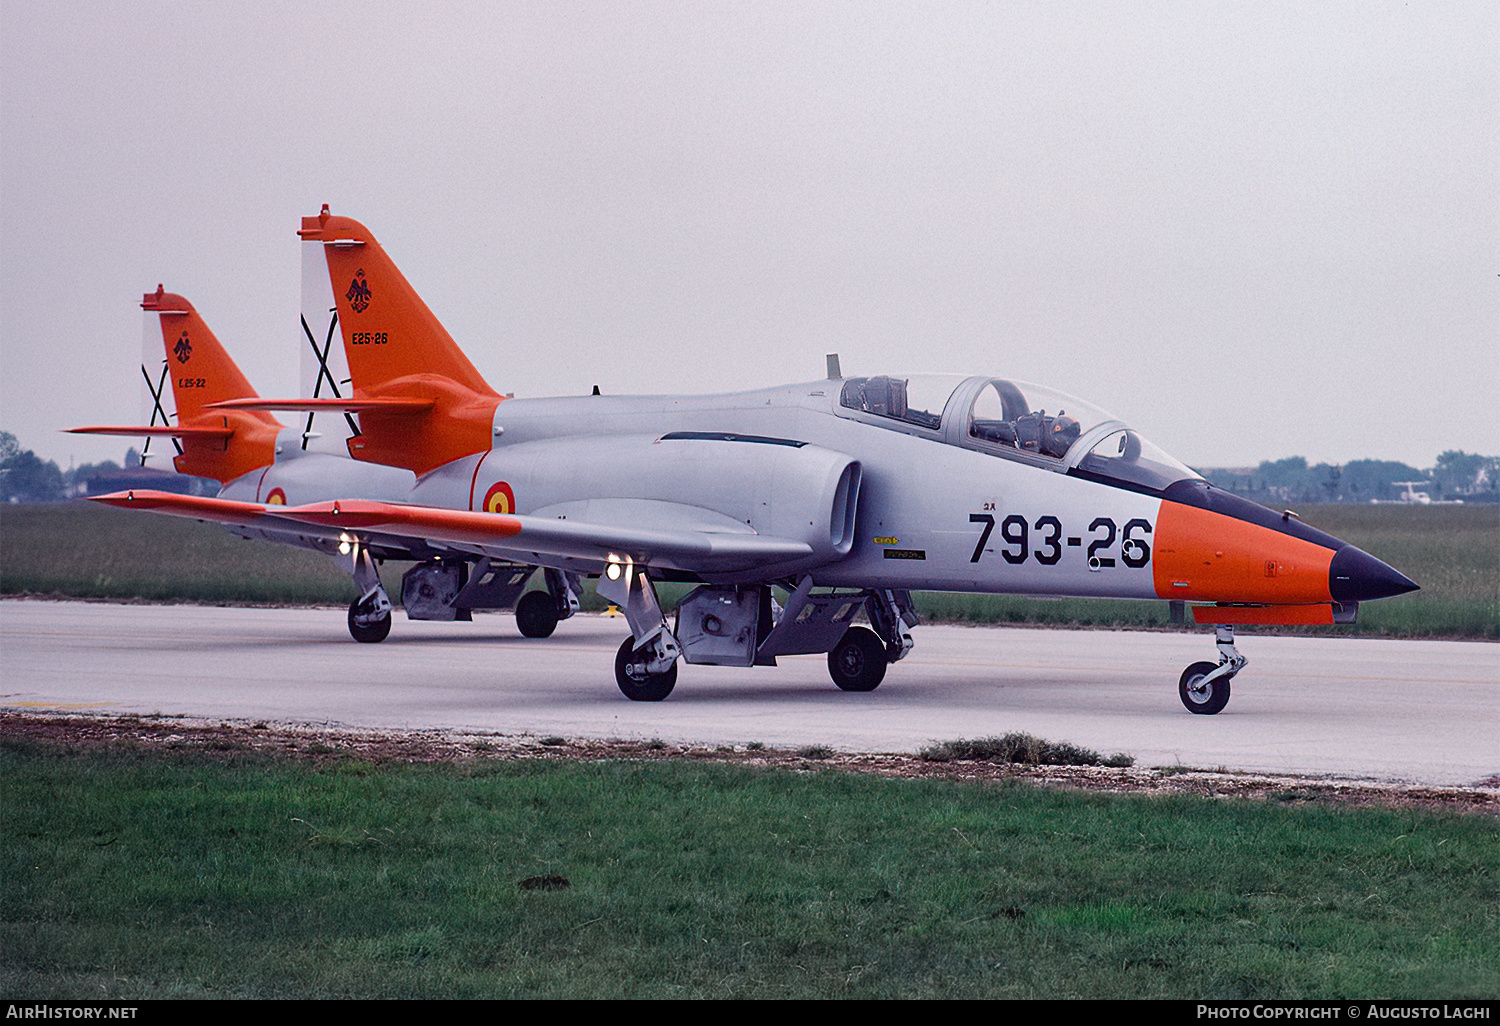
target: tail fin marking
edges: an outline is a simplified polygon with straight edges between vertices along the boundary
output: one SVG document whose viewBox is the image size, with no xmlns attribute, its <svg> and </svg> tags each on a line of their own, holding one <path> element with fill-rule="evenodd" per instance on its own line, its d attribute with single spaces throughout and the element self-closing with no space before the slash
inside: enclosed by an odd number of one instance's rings
<svg viewBox="0 0 1500 1026">
<path fill-rule="evenodd" d="M 143 455 L 149 455 L 150 443 L 154 437 L 169 437 L 176 449 L 172 465 L 180 473 L 211 478 L 225 483 L 274 462 L 276 438 L 283 425 L 267 412 L 251 410 L 217 410 L 209 408 L 212 403 L 257 396 L 247 380 L 189 301 L 160 287 L 144 296 L 141 304 L 145 321 L 142 371 L 145 404 L 149 407 L 147 427 L 100 426 L 73 430 L 80 433 L 144 435 Z"/>
</svg>

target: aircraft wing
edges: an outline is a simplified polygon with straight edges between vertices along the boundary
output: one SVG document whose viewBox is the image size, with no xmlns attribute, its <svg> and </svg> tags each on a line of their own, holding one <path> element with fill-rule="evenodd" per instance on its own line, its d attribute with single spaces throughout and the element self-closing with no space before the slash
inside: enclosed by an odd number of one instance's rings
<svg viewBox="0 0 1500 1026">
<path fill-rule="evenodd" d="M 511 515 L 357 500 L 307 505 L 276 511 L 276 517 L 351 532 L 371 531 L 386 537 L 415 537 L 431 542 L 473 546 L 482 553 L 524 562 L 550 564 L 560 559 L 601 565 L 611 558 L 693 572 L 720 573 L 739 571 L 810 557 L 812 550 L 805 542 L 738 531 L 732 532 L 680 526 L 657 528 L 521 515 Z"/>
<path fill-rule="evenodd" d="M 90 501 L 123 508 L 138 509 L 239 526 L 256 527 L 267 527 L 266 505 L 258 503 L 186 495 L 147 489 L 135 489 L 91 497 Z"/>
<path fill-rule="evenodd" d="M 480 554 L 526 563 L 552 565 L 563 563 L 598 568 L 612 558 L 663 568 L 710 574 L 731 573 L 807 559 L 814 552 L 806 542 L 756 534 L 743 527 L 724 531 L 714 519 L 717 515 L 690 507 L 661 511 L 668 526 L 656 528 L 625 524 L 490 513 L 362 500 L 344 500 L 289 507 L 139 490 L 96 497 L 92 500 L 124 508 L 135 508 L 240 526 L 340 539 L 357 536 L 380 544 L 456 546 Z"/>
<path fill-rule="evenodd" d="M 342 543 L 351 540 L 351 533 L 339 527 L 297 521 L 277 514 L 290 507 L 272 504 L 193 496 L 147 489 L 138 489 L 90 497 L 92 501 L 121 508 L 142 510 L 204 521 L 257 532 L 261 537 L 280 536 L 272 539 L 297 544 L 306 539 L 318 539 L 328 543 L 323 549 L 330 552 Z M 423 539 L 408 535 L 403 536 L 377 535 L 367 530 L 357 533 L 366 544 L 385 550 L 396 558 L 420 559 L 443 552 L 443 546 L 427 546 Z M 449 547 L 448 555 L 458 554 Z"/>
</svg>

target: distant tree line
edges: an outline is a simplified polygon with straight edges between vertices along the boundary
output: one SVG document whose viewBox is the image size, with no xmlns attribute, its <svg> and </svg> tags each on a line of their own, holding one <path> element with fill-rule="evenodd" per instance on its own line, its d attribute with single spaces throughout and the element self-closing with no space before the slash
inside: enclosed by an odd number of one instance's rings
<svg viewBox="0 0 1500 1026">
<path fill-rule="evenodd" d="M 1202 468 L 1198 471 L 1214 485 L 1261 503 L 1362 503 L 1399 500 L 1407 488 L 1401 483 L 1412 483 L 1411 492 L 1424 493 L 1432 500 L 1500 503 L 1500 458 L 1451 450 L 1441 454 L 1433 468 L 1423 470 L 1395 461 L 1357 460 L 1341 465 L 1322 463 L 1310 465 L 1302 456 L 1263 462 L 1253 469 Z"/>
<path fill-rule="evenodd" d="M 0 430 L 0 503 L 43 503 L 134 487 L 152 487 L 197 494 L 213 494 L 219 488 L 216 482 L 146 469 L 138 451 L 132 448 L 126 452 L 124 467 L 112 461 L 82 464 L 62 471 L 53 461 L 40 459 L 30 450 L 22 449 L 15 435 Z"/>
</svg>

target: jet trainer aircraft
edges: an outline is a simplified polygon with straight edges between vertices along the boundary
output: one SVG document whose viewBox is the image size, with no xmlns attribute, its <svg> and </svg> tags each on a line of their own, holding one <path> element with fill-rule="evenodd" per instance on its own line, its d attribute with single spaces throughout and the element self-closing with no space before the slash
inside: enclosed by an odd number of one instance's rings
<svg viewBox="0 0 1500 1026">
<path fill-rule="evenodd" d="M 281 403 L 262 401 L 192 303 L 160 287 L 142 298 L 144 314 L 142 373 L 148 425 L 71 428 L 74 433 L 144 437 L 143 459 L 150 459 L 153 440 L 172 441 L 172 466 L 180 473 L 210 478 L 224 485 L 210 507 L 227 498 L 281 507 L 338 498 L 401 501 L 409 496 L 416 480 L 410 470 L 359 461 L 309 447 L 323 436 L 312 428 L 316 409 L 342 415 L 336 423 L 359 435 L 353 414 L 361 405 L 338 400 L 339 392 L 347 387 L 347 375 L 342 375 L 342 345 L 331 355 L 332 330 L 321 339 L 304 325 L 306 374 L 313 397 Z M 363 642 L 381 642 L 390 631 L 392 605 L 380 583 L 375 561 L 390 558 L 424 561 L 403 577 L 402 602 L 410 619 L 469 620 L 473 609 L 515 608 L 520 631 L 528 637 L 545 637 L 578 608 L 578 579 L 555 571 L 542 572 L 547 591 L 524 591 L 538 568 L 489 558 L 451 559 L 434 569 L 430 561 L 454 553 L 413 540 L 404 545 L 356 546 L 288 523 L 222 521 L 237 534 L 331 553 L 360 589 L 349 616 L 350 635 Z M 284 427 L 268 410 L 309 410 L 304 430 Z M 255 409 L 215 408 L 231 400 L 253 403 Z M 178 497 L 186 510 L 205 500 Z"/>
<path fill-rule="evenodd" d="M 351 625 L 390 615 L 367 555 L 430 551 L 427 570 L 438 575 L 456 561 L 490 559 L 598 578 L 598 594 L 623 610 L 631 631 L 615 656 L 616 683 L 633 700 L 658 701 L 673 691 L 679 658 L 691 664 L 772 665 L 782 655 L 826 653 L 833 682 L 846 691 L 871 691 L 912 647 L 912 590 L 1160 599 L 1192 606 L 1195 622 L 1215 626 L 1219 660 L 1193 663 L 1179 677 L 1180 700 L 1193 713 L 1218 713 L 1246 660 L 1233 645 L 1235 625 L 1351 622 L 1360 602 L 1412 591 L 1417 585 L 1383 562 L 1298 520 L 1220 491 L 1119 420 L 1072 396 L 1009 378 L 926 375 L 842 377 L 833 357 L 824 380 L 718 396 L 503 398 L 485 382 L 365 227 L 326 209 L 303 221 L 305 316 L 322 314 L 342 337 L 353 389 L 349 398 L 276 402 L 247 398 L 209 403 L 213 411 L 332 410 L 356 414 L 360 433 L 347 441 L 354 459 L 409 470 L 415 481 L 399 503 L 353 496 L 276 507 L 235 480 L 214 500 L 144 492 L 117 493 L 100 501 L 338 544 L 364 564 L 374 589 L 351 610 Z M 656 599 L 656 581 L 696 582 L 670 626 Z"/>
</svg>

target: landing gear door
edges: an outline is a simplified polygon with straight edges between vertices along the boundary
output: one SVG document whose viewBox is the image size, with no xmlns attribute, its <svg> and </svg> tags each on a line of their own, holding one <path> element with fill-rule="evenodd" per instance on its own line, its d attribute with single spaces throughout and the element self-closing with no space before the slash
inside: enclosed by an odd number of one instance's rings
<svg viewBox="0 0 1500 1026">
<path fill-rule="evenodd" d="M 695 589 L 678 607 L 676 633 L 685 661 L 695 664 L 750 666 L 754 660 L 761 611 L 760 588 L 705 587 Z"/>
</svg>

